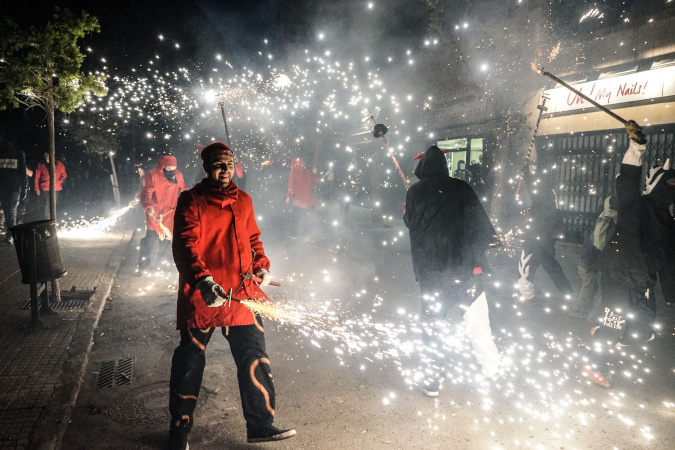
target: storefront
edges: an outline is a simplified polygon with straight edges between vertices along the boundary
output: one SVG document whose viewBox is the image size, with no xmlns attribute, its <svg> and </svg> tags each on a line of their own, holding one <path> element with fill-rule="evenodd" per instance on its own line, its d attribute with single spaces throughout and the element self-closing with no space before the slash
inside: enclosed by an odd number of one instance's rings
<svg viewBox="0 0 675 450">
<path fill-rule="evenodd" d="M 469 167 L 482 164 L 484 157 L 485 146 L 483 137 L 472 137 L 468 136 L 464 137 L 447 139 L 437 141 L 436 144 L 441 150 L 450 150 L 445 154 L 448 165 L 448 169 L 451 176 L 469 181 L 469 177 L 467 171 Z"/>
<path fill-rule="evenodd" d="M 606 197 L 613 194 L 615 178 L 619 170 L 623 154 L 628 145 L 628 139 L 622 123 L 587 103 L 581 98 L 564 87 L 545 91 L 547 111 L 541 122 L 535 142 L 539 162 L 551 167 L 558 193 L 559 208 L 563 211 L 566 232 L 565 239 L 574 242 L 581 242 L 591 231 L 598 213 Z M 675 60 L 652 62 L 648 70 L 638 71 L 638 65 L 620 71 L 601 73 L 596 80 L 586 80 L 574 83 L 573 87 L 608 108 L 626 120 L 634 120 L 643 127 L 649 141 L 643 169 L 645 175 L 650 166 L 664 163 L 667 158 L 675 159 Z"/>
</svg>

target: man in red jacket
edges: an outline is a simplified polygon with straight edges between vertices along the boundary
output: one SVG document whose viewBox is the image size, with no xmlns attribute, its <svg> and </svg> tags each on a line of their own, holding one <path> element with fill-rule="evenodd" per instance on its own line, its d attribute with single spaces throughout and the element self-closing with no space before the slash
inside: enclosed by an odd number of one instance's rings
<svg viewBox="0 0 675 450">
<path fill-rule="evenodd" d="M 49 165 L 50 157 L 48 152 L 44 152 L 45 162 L 39 162 L 35 171 L 34 186 L 35 193 L 38 197 L 38 204 L 36 217 L 34 220 L 50 220 L 50 206 L 49 202 L 50 182 Z M 60 161 L 55 161 L 55 193 L 57 201 L 58 199 L 58 194 L 63 188 L 63 183 L 67 176 L 64 164 Z"/>
<path fill-rule="evenodd" d="M 151 263 L 151 255 L 153 246 L 157 243 L 158 251 L 155 263 L 159 270 L 162 264 L 168 264 L 165 258 L 170 246 L 173 231 L 174 215 L 179 194 L 187 189 L 181 172 L 177 170 L 177 158 L 168 155 L 162 157 L 154 169 L 149 172 L 146 178 L 144 186 L 141 192 L 140 202 L 146 214 L 146 236 L 141 240 L 139 258 L 138 275 L 142 275 L 143 270 L 147 269 Z"/>
<path fill-rule="evenodd" d="M 280 430 L 273 425 L 275 413 L 275 393 L 269 360 L 265 350 L 264 330 L 261 318 L 235 299 L 253 299 L 263 302 L 269 301 L 261 288 L 268 284 L 270 263 L 264 252 L 250 196 L 239 189 L 232 181 L 234 170 L 233 151 L 223 143 L 215 142 L 204 148 L 201 154 L 207 177 L 189 190 L 181 194 L 176 209 L 173 247 L 173 255 L 179 274 L 177 309 L 177 327 L 180 331 L 181 340 L 173 355 L 170 382 L 170 448 L 175 449 L 188 449 L 187 438 L 193 424 L 193 417 L 205 365 L 205 349 L 216 327 L 220 327 L 229 344 L 236 365 L 240 396 L 247 427 L 247 439 L 249 443 L 286 439 L 296 434 L 294 429 Z M 259 285 L 250 279 L 253 274 L 262 279 Z M 230 295 L 233 301 L 225 301 Z"/>
</svg>

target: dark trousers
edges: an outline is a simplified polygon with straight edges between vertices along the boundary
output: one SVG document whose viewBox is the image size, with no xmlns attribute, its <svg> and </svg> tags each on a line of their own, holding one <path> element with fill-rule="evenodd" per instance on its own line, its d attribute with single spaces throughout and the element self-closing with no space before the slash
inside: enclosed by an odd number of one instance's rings
<svg viewBox="0 0 675 450">
<path fill-rule="evenodd" d="M 155 261 L 155 266 L 160 266 L 161 262 L 170 254 L 171 240 L 168 239 L 160 240 L 158 234 L 153 230 L 146 230 L 146 236 L 140 240 L 139 262 L 138 265 L 141 270 L 148 268 L 151 264 L 152 255 L 154 246 L 157 245 L 158 249 L 157 255 Z"/>
<path fill-rule="evenodd" d="M 599 370 L 603 370 L 610 357 L 609 351 L 613 348 L 615 352 L 625 346 L 637 346 L 653 339 L 653 327 L 656 314 L 656 305 L 653 286 L 648 290 L 637 289 L 621 284 L 608 273 L 603 273 L 601 280 L 602 308 L 601 315 L 592 319 L 595 328 L 590 341 L 591 350 L 590 355 L 590 360 L 599 366 Z"/>
<path fill-rule="evenodd" d="M 2 187 L 0 190 L 0 204 L 4 212 L 6 227 L 6 236 L 7 238 L 11 237 L 11 233 L 8 229 L 16 225 L 17 212 L 20 199 L 20 190 L 6 190 Z"/>
<path fill-rule="evenodd" d="M 670 306 L 675 305 L 675 262 L 669 261 L 666 266 L 662 270 L 658 272 L 659 283 L 660 283 L 665 303 Z"/>
<path fill-rule="evenodd" d="M 580 289 L 569 310 L 583 316 L 588 316 L 592 311 L 595 305 L 596 299 L 596 295 L 599 289 L 598 272 L 592 269 L 587 269 L 581 266 L 577 266 L 578 273 L 582 281 Z"/>
<path fill-rule="evenodd" d="M 243 412 L 248 430 L 255 430 L 272 424 L 275 412 L 275 392 L 269 360 L 265 350 L 264 332 L 261 319 L 256 317 L 257 324 L 222 328 L 223 334 L 228 341 L 237 369 L 237 375 Z M 193 425 L 193 415 L 202 381 L 206 361 L 205 350 L 215 328 L 199 329 L 180 330 L 181 342 L 174 352 L 171 369 L 169 406 L 171 417 L 170 434 L 175 437 L 179 436 L 186 437 Z"/>
<path fill-rule="evenodd" d="M 523 245 L 519 267 L 520 275 L 519 284 L 521 293 L 526 299 L 530 299 L 534 297 L 534 278 L 537 270 L 540 266 L 544 268 L 556 287 L 562 294 L 571 296 L 573 293 L 571 286 L 562 268 L 555 257 L 555 240 L 545 240 L 544 242 L 534 241 L 526 241 Z"/>
<path fill-rule="evenodd" d="M 423 274 L 418 280 L 423 298 L 421 304 L 421 317 L 424 328 L 423 336 L 424 350 L 423 357 L 433 364 L 441 365 L 446 361 L 440 356 L 445 353 L 442 349 L 442 337 L 450 334 L 454 324 L 462 324 L 462 310 L 466 310 L 473 302 L 477 296 L 483 292 L 481 279 L 478 275 L 475 280 L 470 277 L 460 279 L 438 272 Z"/>
<path fill-rule="evenodd" d="M 32 219 L 34 221 L 46 220 L 50 220 L 50 191 L 42 191 L 39 196 L 36 196 L 36 201 L 34 215 Z M 58 199 L 60 191 L 55 191 L 55 198 L 56 204 L 58 207 Z"/>
<path fill-rule="evenodd" d="M 291 220 L 291 236 L 295 237 L 300 235 L 301 231 L 306 232 L 308 227 L 307 224 L 309 216 L 312 210 L 312 207 L 308 208 L 301 208 L 293 205 Z"/>
</svg>

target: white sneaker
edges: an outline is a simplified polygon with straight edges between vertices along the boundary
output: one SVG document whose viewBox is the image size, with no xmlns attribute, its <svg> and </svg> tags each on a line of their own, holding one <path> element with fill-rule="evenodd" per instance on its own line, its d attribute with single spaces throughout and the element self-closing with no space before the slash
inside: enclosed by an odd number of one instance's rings
<svg viewBox="0 0 675 450">
<path fill-rule="evenodd" d="M 424 394 L 429 397 L 435 397 L 439 396 L 439 389 L 440 389 L 438 380 L 433 380 L 429 381 L 425 381 L 419 386 Z"/>
</svg>

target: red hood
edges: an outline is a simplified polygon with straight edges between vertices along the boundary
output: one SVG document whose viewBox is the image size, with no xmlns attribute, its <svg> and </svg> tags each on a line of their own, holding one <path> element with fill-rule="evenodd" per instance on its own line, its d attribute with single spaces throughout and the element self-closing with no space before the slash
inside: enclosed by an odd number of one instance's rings
<svg viewBox="0 0 675 450">
<path fill-rule="evenodd" d="M 176 157 L 170 155 L 166 155 L 161 158 L 157 164 L 156 167 L 157 170 L 162 170 L 167 166 L 177 166 L 177 161 Z"/>
<path fill-rule="evenodd" d="M 304 168 L 304 160 L 301 158 L 296 158 L 293 160 L 292 161 L 290 166 L 291 170 L 303 170 Z"/>
</svg>

